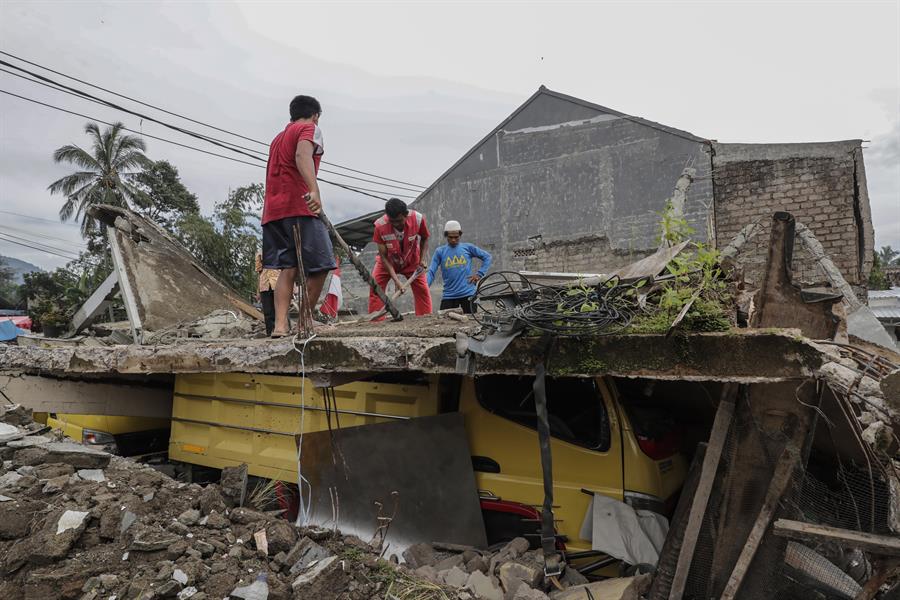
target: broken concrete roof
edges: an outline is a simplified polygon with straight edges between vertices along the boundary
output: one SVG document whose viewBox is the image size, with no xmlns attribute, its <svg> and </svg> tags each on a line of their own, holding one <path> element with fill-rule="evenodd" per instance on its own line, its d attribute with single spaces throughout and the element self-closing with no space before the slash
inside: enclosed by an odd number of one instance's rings
<svg viewBox="0 0 900 600">
<path fill-rule="evenodd" d="M 705 333 L 674 336 L 650 335 L 613 335 L 588 338 L 559 338 L 549 366 L 553 374 L 577 376 L 613 375 L 665 379 L 737 381 L 741 382 L 770 381 L 810 377 L 827 359 L 813 343 L 790 330 L 737 330 L 725 333 Z M 288 338 L 279 340 L 184 341 L 171 345 L 68 346 L 64 347 L 0 346 L 0 371 L 16 371 L 35 374 L 75 376 L 90 375 L 208 373 L 247 372 L 252 373 L 299 374 L 301 345 Z M 458 354 L 457 333 L 464 337 L 478 328 L 474 322 L 464 324 L 438 316 L 424 316 L 402 322 L 358 323 L 343 325 L 313 338 L 304 349 L 305 366 L 307 374 L 413 371 L 431 373 L 455 373 Z M 501 356 L 494 358 L 478 357 L 475 363 L 475 374 L 532 374 L 543 343 L 538 336 L 517 338 Z"/>
<path fill-rule="evenodd" d="M 217 309 L 239 311 L 257 319 L 262 319 L 262 314 L 241 299 L 239 294 L 226 286 L 212 275 L 178 242 L 154 222 L 137 213 L 118 207 L 99 205 L 89 209 L 92 215 L 107 225 L 119 286 L 132 326 L 138 333 L 142 331 L 157 331 L 177 323 L 202 317 Z"/>
</svg>

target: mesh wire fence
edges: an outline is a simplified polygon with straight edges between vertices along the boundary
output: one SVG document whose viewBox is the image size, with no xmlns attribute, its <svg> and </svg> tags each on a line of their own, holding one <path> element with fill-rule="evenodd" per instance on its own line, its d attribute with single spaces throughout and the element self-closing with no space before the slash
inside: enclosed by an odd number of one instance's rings
<svg viewBox="0 0 900 600">
<path fill-rule="evenodd" d="M 855 464 L 850 456 L 822 457 L 814 449 L 806 466 L 798 467 L 773 519 L 783 518 L 871 533 L 889 534 L 889 486 L 879 471 L 871 473 L 866 465 Z M 738 598 L 764 598 L 768 600 L 785 600 L 797 598 L 818 598 L 823 599 L 854 598 L 871 574 L 870 557 L 853 548 L 843 548 L 836 544 L 801 543 L 777 537 L 768 531 L 754 561 L 765 561 L 765 568 L 753 570 L 754 577 L 742 584 Z M 721 554 L 715 543 L 726 524 L 725 514 L 729 510 L 757 515 L 769 484 L 768 479 L 755 481 L 751 475 L 747 484 L 730 503 L 725 503 L 719 486 L 715 487 L 710 497 L 685 589 L 684 598 L 703 600 L 718 597 L 733 566 Z M 771 447 L 787 439 L 779 434 L 766 433 L 747 411 L 738 410 L 726 441 L 719 468 L 720 475 L 742 467 L 740 452 L 745 451 L 748 436 L 763 436 Z M 773 473 L 779 454 L 763 452 L 764 470 Z"/>
</svg>

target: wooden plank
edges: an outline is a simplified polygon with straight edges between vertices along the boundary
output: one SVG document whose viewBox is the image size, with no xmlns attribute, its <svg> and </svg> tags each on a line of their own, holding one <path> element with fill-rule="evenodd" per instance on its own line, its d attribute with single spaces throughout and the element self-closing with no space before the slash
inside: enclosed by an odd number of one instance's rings
<svg viewBox="0 0 900 600">
<path fill-rule="evenodd" d="M 876 595 L 883 584 L 896 574 L 900 565 L 900 559 L 892 557 L 890 558 L 882 558 L 874 561 L 874 567 L 872 575 L 857 595 L 854 600 L 872 600 Z"/>
<path fill-rule="evenodd" d="M 829 542 L 835 542 L 841 547 L 848 547 L 855 548 L 881 556 L 900 556 L 900 537 L 867 533 L 827 526 L 784 519 L 777 519 L 773 527 L 773 533 L 778 536 L 801 541 L 818 543 Z"/>
<path fill-rule="evenodd" d="M 793 444 L 788 443 L 779 459 L 762 507 L 721 596 L 719 600 L 734 600 L 753 559 L 767 530 L 781 499 L 789 485 L 800 456 L 798 449 Z"/>
<path fill-rule="evenodd" d="M 72 319 L 69 332 L 72 336 L 79 333 L 91 325 L 94 321 L 109 305 L 111 300 L 119 291 L 118 272 L 113 270 L 76 312 Z"/>
<path fill-rule="evenodd" d="M 733 417 L 735 406 L 734 400 L 736 388 L 735 384 L 726 383 L 723 387 L 719 404 L 715 417 L 701 471 L 700 478 L 692 503 L 669 596 L 669 600 L 680 600 L 683 595 L 699 534 L 718 467 Z"/>
<path fill-rule="evenodd" d="M 171 386 L 156 387 L 138 384 L 128 384 L 54 379 L 38 376 L 22 375 L 14 376 L 0 375 L 0 387 L 12 401 L 38 412 L 50 412 L 79 414 L 171 418 L 173 396 Z"/>
</svg>

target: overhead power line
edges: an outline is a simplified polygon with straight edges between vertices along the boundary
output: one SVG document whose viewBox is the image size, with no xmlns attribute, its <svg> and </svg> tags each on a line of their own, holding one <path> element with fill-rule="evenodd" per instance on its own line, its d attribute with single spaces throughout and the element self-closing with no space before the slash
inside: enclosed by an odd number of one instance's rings
<svg viewBox="0 0 900 600">
<path fill-rule="evenodd" d="M 77 260 L 78 256 L 72 256 L 58 252 L 56 252 L 11 239 L 7 239 L 0 233 L 0 242 L 5 242 L 35 250 L 70 260 Z"/>
<path fill-rule="evenodd" d="M 263 162 L 266 160 L 259 156 L 234 147 L 210 137 L 160 120 L 148 115 L 138 112 L 72 87 L 1 59 L 0 64 L 25 73 L 35 78 L 52 84 L 60 88 L 65 89 L 87 98 L 100 102 L 109 107 L 157 124 L 172 130 L 207 142 L 214 145 Z"/>
<path fill-rule="evenodd" d="M 24 237 L 0 231 L 0 235 L 16 239 L 25 242 L 34 244 L 40 246 L 49 250 L 59 252 L 71 254 L 77 256 L 79 252 L 74 252 L 68 249 L 61 248 L 47 244 L 38 240 L 32 239 L 28 237 Z"/>
<path fill-rule="evenodd" d="M 186 116 L 114 91 L 28 60 L 13 54 L 0 50 L 1 54 L 30 65 L 113 95 L 181 119 L 252 142 L 268 147 L 268 143 L 222 128 Z M 324 164 L 356 173 L 383 180 L 426 190 L 426 186 L 386 177 L 372 173 L 352 168 L 336 163 L 322 160 Z M 248 148 L 237 146 L 244 149 Z"/>
<path fill-rule="evenodd" d="M 0 68 L 0 72 L 8 74 L 24 80 L 50 89 L 59 92 L 106 107 L 111 108 L 106 102 L 74 92 L 54 84 L 47 83 L 7 69 Z M 419 193 L 420 190 L 399 185 L 386 184 L 376 180 L 354 176 L 327 169 L 320 168 L 319 171 L 336 175 L 338 176 L 374 184 L 384 187 Z M 207 136 L 202 136 L 203 139 L 212 140 L 240 149 L 261 155 L 260 160 L 266 160 L 268 155 L 267 153 L 243 146 L 237 145 L 220 139 Z M 356 172 L 355 170 L 347 169 Z"/>
<path fill-rule="evenodd" d="M 79 248 L 85 246 L 85 242 L 82 240 L 78 241 L 62 238 L 52 236 L 30 230 L 0 225 L 0 230 L 5 230 L 10 232 L 17 233 L 34 237 L 37 236 L 37 239 L 44 238 L 65 243 Z"/>
<path fill-rule="evenodd" d="M 8 214 L 34 220 L 57 224 L 68 224 L 64 222 L 35 216 L 0 209 L 0 213 Z M 76 225 L 73 223 L 68 223 L 70 225 Z"/>
<path fill-rule="evenodd" d="M 107 102 L 74 90 L 75 88 L 62 87 L 61 84 L 49 83 L 36 79 L 5 69 L 0 68 L 0 72 L 6 73 L 22 79 L 31 83 L 40 85 L 46 87 L 55 91 L 60 92 L 109 108 L 119 109 Z M 201 134 L 197 134 L 203 139 L 216 141 L 226 145 L 229 149 L 235 148 L 255 153 L 263 157 L 267 157 L 267 153 L 228 142 L 224 140 Z"/>
<path fill-rule="evenodd" d="M 0 72 L 6 73 L 32 83 L 46 87 L 55 91 L 64 93 L 105 107 L 112 108 L 107 102 L 72 91 L 63 87 L 58 87 L 56 83 L 52 84 L 36 79 L 33 79 L 21 74 L 5 69 L 0 68 Z M 402 186 L 382 183 L 376 180 L 358 177 L 326 169 L 319 169 L 319 171 L 336 175 L 342 177 L 372 183 L 384 187 L 419 193 L 419 190 Z M 247 147 L 235 145 L 223 140 L 199 134 L 200 138 L 207 141 L 212 140 L 222 143 L 216 145 L 226 144 L 225 148 L 232 149 L 231 146 L 261 155 L 261 157 L 252 157 L 264 162 L 267 158 L 267 154 Z M 379 190 L 374 190 L 384 193 L 390 193 L 390 192 Z M 247 154 L 242 151 L 241 154 Z"/>
<path fill-rule="evenodd" d="M 232 157 L 216 153 L 178 142 L 125 127 L 123 130 L 174 145 L 231 161 L 260 168 L 265 168 L 263 164 L 249 162 Z M 110 126 L 114 125 L 109 122 L 90 116 L 36 100 L 0 89 L 0 93 L 6 94 L 41 106 L 90 120 Z M 356 186 L 351 186 L 321 178 L 316 178 L 321 182 L 348 190 L 363 195 L 386 201 L 387 197 L 374 194 L 369 192 L 384 192 L 380 190 L 373 190 Z M 409 198 L 410 196 L 397 195 Z"/>
</svg>

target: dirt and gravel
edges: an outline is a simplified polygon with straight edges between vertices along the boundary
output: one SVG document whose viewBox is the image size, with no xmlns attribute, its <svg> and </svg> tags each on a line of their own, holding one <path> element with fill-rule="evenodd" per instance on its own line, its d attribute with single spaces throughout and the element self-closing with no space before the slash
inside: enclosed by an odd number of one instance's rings
<svg viewBox="0 0 900 600">
<path fill-rule="evenodd" d="M 149 600 L 159 598 L 203 600 L 242 598 L 246 600 L 392 600 L 396 599 L 437 600 L 540 600 L 560 596 L 543 577 L 540 552 L 529 549 L 528 542 L 520 538 L 491 551 L 424 543 L 411 547 L 400 557 L 381 557 L 380 548 L 338 531 L 299 528 L 275 511 L 265 512 L 235 505 L 241 500 L 234 471 L 226 473 L 222 483 L 205 485 L 181 483 L 147 465 L 69 441 L 33 422 L 28 409 L 8 406 L 0 409 L 0 524 L 0 598 L 23 598 L 27 600 Z M 573 571 L 562 584 L 578 587 L 587 582 Z"/>
</svg>

